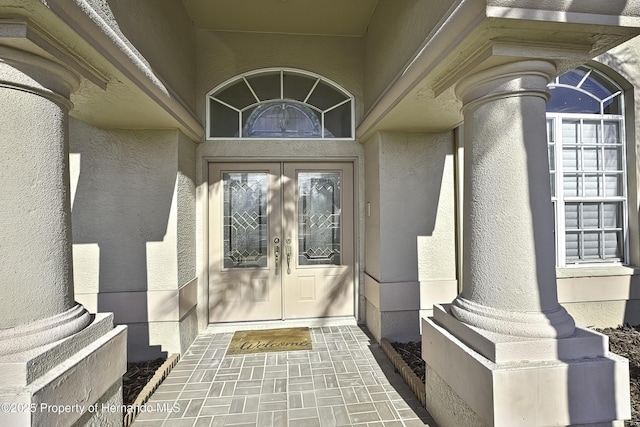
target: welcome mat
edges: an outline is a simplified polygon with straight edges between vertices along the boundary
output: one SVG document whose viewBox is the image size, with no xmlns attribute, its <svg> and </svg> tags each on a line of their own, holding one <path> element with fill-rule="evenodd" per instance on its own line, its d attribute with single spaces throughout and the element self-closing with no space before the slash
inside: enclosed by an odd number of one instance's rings
<svg viewBox="0 0 640 427">
<path fill-rule="evenodd" d="M 236 331 L 234 334 L 226 354 L 229 355 L 248 354 L 264 352 L 274 352 L 287 351 L 308 350 L 312 350 L 312 344 L 309 327 L 300 327 L 296 328 L 283 328 L 277 329 L 255 330 Z"/>
</svg>

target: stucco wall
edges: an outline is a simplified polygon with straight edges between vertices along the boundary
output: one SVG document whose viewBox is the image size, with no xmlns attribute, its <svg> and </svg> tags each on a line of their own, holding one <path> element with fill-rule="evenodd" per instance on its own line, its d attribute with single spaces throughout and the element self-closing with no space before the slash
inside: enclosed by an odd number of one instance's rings
<svg viewBox="0 0 640 427">
<path fill-rule="evenodd" d="M 115 322 L 130 325 L 129 334 L 130 360 L 158 357 L 161 352 L 180 352 L 186 341 L 191 342 L 196 333 L 193 327 L 180 327 L 182 322 L 194 323 L 197 282 L 195 271 L 195 145 L 177 130 L 102 130 L 72 118 L 70 126 L 70 164 L 74 253 L 74 275 L 76 299 L 93 312 L 113 312 Z M 187 331 L 189 336 L 181 336 L 181 330 Z"/>
<path fill-rule="evenodd" d="M 407 0 L 379 0 L 365 36 L 365 66 L 367 71 L 364 76 L 365 82 L 365 111 L 369 109 L 384 90 L 398 75 L 421 46 L 427 36 L 436 26 L 453 4 L 452 0 L 434 2 Z"/>
<path fill-rule="evenodd" d="M 353 37 L 332 37 L 218 32 L 199 30 L 197 34 L 198 59 L 197 64 L 197 114 L 205 124 L 205 94 L 221 83 L 241 73 L 261 68 L 274 67 L 287 67 L 296 68 L 316 73 L 333 81 L 354 95 L 356 99 L 356 124 L 362 115 L 362 105 L 363 91 L 362 86 L 363 68 L 362 39 Z"/>
<path fill-rule="evenodd" d="M 195 60 L 195 29 L 181 2 L 170 0 L 90 0 L 90 3 L 115 32 L 121 34 L 130 44 L 134 53 L 141 60 L 148 63 L 155 74 L 167 83 L 168 88 L 172 89 L 191 109 L 195 109 Z"/>
<path fill-rule="evenodd" d="M 380 154 L 380 171 L 381 217 L 380 221 L 381 245 L 381 281 L 418 281 L 419 268 L 424 279 L 455 279 L 455 217 L 453 175 L 453 132 L 439 134 L 399 133 L 383 132 Z"/>
<path fill-rule="evenodd" d="M 367 300 L 367 322 L 375 337 L 402 340 L 416 339 L 419 334 L 419 310 L 431 308 L 432 303 L 450 302 L 457 292 L 456 271 L 454 157 L 454 143 L 453 132 L 438 134 L 387 132 L 381 132 L 365 143 L 365 193 L 366 217 L 365 292 Z"/>
</svg>

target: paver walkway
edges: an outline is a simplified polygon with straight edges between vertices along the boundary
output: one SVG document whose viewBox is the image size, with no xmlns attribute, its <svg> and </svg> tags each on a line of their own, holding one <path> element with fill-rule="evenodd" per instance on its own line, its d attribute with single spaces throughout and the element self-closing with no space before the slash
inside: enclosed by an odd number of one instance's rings
<svg viewBox="0 0 640 427">
<path fill-rule="evenodd" d="M 200 334 L 173 370 L 147 403 L 147 407 L 158 409 L 140 414 L 133 425 L 137 427 L 148 426 L 238 426 L 277 427 L 350 426 L 437 426 L 395 370 L 378 345 L 359 326 L 331 326 L 311 329 L 313 349 L 309 351 L 295 351 L 226 356 L 225 353 L 233 333 L 218 333 L 208 330 Z"/>
</svg>

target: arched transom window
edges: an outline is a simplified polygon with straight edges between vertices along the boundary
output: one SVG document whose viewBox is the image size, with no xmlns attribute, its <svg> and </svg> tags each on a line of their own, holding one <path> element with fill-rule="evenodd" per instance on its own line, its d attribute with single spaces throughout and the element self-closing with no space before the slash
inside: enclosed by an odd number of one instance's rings
<svg viewBox="0 0 640 427">
<path fill-rule="evenodd" d="M 623 92 L 620 87 L 597 70 L 585 66 L 577 68 L 562 75 L 549 85 L 551 97 L 547 107 L 547 125 L 552 197 L 556 220 L 557 266 L 580 265 L 590 263 L 627 263 L 627 183 Z"/>
<path fill-rule="evenodd" d="M 208 138 L 287 138 L 352 139 L 354 134 L 353 97 L 337 85 L 317 75 L 297 70 L 283 69 L 262 70 L 247 73 L 224 83 L 208 93 L 207 130 Z"/>
</svg>

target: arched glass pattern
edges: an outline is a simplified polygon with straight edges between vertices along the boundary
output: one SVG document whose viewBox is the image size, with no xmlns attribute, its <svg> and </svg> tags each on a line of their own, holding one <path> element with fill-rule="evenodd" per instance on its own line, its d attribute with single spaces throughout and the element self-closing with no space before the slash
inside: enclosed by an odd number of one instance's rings
<svg viewBox="0 0 640 427">
<path fill-rule="evenodd" d="M 620 87 L 597 70 L 583 66 L 559 76 L 548 87 L 552 96 L 547 106 L 547 127 L 552 198 L 556 220 L 557 265 L 561 266 L 608 262 L 625 263 L 627 256 L 627 211 L 626 158 L 623 91 Z"/>
<path fill-rule="evenodd" d="M 270 69 L 256 71 L 239 76 L 217 87 L 208 94 L 207 115 L 207 134 L 209 138 L 289 138 L 352 139 L 354 134 L 353 97 L 347 92 L 328 80 L 310 73 L 288 69 Z"/>
</svg>

